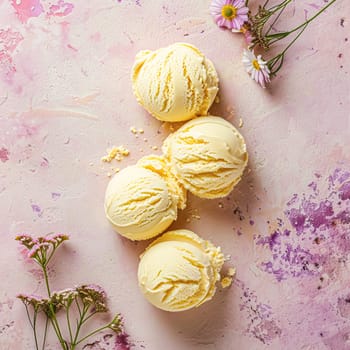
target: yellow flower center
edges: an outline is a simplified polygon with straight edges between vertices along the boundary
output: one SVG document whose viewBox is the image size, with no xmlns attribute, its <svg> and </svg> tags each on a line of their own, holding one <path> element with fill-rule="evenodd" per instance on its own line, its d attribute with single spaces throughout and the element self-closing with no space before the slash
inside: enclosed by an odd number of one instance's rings
<svg viewBox="0 0 350 350">
<path fill-rule="evenodd" d="M 257 70 L 260 70 L 261 69 L 259 64 L 257 60 L 256 59 L 252 61 L 252 63 L 253 67 Z"/>
<path fill-rule="evenodd" d="M 237 8 L 231 5 L 224 5 L 222 8 L 222 9 L 221 13 L 224 18 L 228 20 L 231 20 L 235 18 L 237 14 Z"/>
</svg>

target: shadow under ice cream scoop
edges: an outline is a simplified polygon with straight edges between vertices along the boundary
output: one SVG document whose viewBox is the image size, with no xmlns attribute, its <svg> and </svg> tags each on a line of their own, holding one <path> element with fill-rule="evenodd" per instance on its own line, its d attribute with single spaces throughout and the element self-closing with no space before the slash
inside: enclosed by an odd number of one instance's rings
<svg viewBox="0 0 350 350">
<path fill-rule="evenodd" d="M 228 195 L 240 180 L 248 161 L 248 155 L 244 139 L 235 127 L 223 118 L 211 116 L 197 118 L 188 122 L 167 138 L 163 145 L 163 151 L 165 156 L 171 167 L 172 171 L 180 183 L 188 190 L 195 195 L 202 198 L 219 198 Z"/>
<path fill-rule="evenodd" d="M 183 43 L 176 43 L 172 45 L 153 51 L 148 50 L 140 51 L 136 56 L 135 62 L 132 71 L 132 81 L 134 93 L 139 103 L 151 114 L 158 119 L 164 121 L 173 122 L 184 121 L 200 115 L 206 115 L 215 98 L 218 91 L 218 77 L 213 64 L 195 47 L 189 44 Z"/>
<path fill-rule="evenodd" d="M 168 228 L 173 221 L 177 219 L 177 212 L 178 208 L 184 208 L 186 200 L 186 192 L 180 184 L 178 184 L 167 169 L 167 166 L 162 157 L 152 155 L 141 159 L 136 165 L 127 167 L 115 175 L 110 181 L 106 190 L 105 199 L 105 210 L 106 216 L 118 233 L 132 240 L 143 240 L 151 238 L 161 233 Z"/>
<path fill-rule="evenodd" d="M 181 311 L 196 307 L 211 299 L 215 293 L 216 289 L 216 283 L 220 278 L 220 271 L 224 262 L 224 257 L 219 247 L 216 247 L 211 243 L 202 239 L 190 230 L 175 230 L 167 232 L 153 242 L 141 256 L 138 271 L 138 277 L 140 289 L 148 301 L 155 306 L 166 311 Z"/>
</svg>

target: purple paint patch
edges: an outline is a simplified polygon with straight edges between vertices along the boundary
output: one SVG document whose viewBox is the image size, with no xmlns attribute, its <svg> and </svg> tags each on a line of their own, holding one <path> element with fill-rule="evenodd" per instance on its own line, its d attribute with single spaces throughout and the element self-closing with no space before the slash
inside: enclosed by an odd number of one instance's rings
<svg viewBox="0 0 350 350">
<path fill-rule="evenodd" d="M 11 0 L 11 4 L 16 11 L 16 14 L 19 19 L 22 23 L 26 23 L 30 17 L 38 17 L 44 10 L 40 0 Z"/>
<path fill-rule="evenodd" d="M 0 150 L 0 160 L 3 162 L 5 162 L 9 160 L 9 154 L 10 154 L 8 150 L 6 148 L 2 147 Z"/>
<path fill-rule="evenodd" d="M 313 181 L 314 182 L 312 182 L 307 186 L 310 187 L 315 193 L 317 190 L 317 183 Z"/>
<path fill-rule="evenodd" d="M 21 124 L 17 126 L 17 130 L 16 128 L 18 138 L 19 137 L 24 137 L 24 138 L 33 136 L 37 134 L 39 130 L 38 126 L 30 124 L 28 121 L 24 120 L 23 120 Z"/>
<path fill-rule="evenodd" d="M 350 249 L 350 238 L 348 234 L 350 227 L 350 193 L 349 172 L 336 169 L 328 178 L 322 180 L 320 176 L 315 176 L 317 181 L 308 186 L 311 192 L 293 196 L 287 203 L 287 208 L 284 213 L 288 220 L 287 223 L 280 218 L 276 219 L 279 228 L 266 237 L 260 235 L 255 237 L 255 244 L 268 248 L 271 253 L 269 260 L 262 262 L 261 266 L 264 271 L 274 275 L 279 282 L 291 277 L 318 275 L 334 269 L 339 259 L 345 259 Z M 318 189 L 320 181 L 327 181 L 328 193 L 321 197 Z"/>
<path fill-rule="evenodd" d="M 299 210 L 292 208 L 289 213 L 289 218 L 291 225 L 295 228 L 298 235 L 300 235 L 304 230 L 304 223 L 305 225 L 306 216 L 305 215 L 300 213 Z"/>
<path fill-rule="evenodd" d="M 348 296 L 338 299 L 337 308 L 341 316 L 345 318 L 350 319 L 350 295 L 346 295 Z"/>
<path fill-rule="evenodd" d="M 9 83 L 11 83 L 14 75 L 16 72 L 16 68 L 13 62 L 11 55 L 4 51 L 0 51 L 0 64 L 1 72 L 3 75 L 5 81 Z"/>
<path fill-rule="evenodd" d="M 259 302 L 257 297 L 255 293 L 245 286 L 243 282 L 235 278 L 234 284 L 242 291 L 240 307 L 240 311 L 244 313 L 247 320 L 247 327 L 245 333 L 259 340 L 264 344 L 270 344 L 275 338 L 279 337 L 281 333 L 281 329 L 278 325 L 277 321 L 273 318 L 272 309 L 269 305 Z"/>
<path fill-rule="evenodd" d="M 35 213 L 39 216 L 37 217 L 41 217 L 43 212 L 42 212 L 41 208 L 37 205 L 36 204 L 32 204 L 31 206 L 34 213 Z"/>
<path fill-rule="evenodd" d="M 321 8 L 322 7 L 318 4 L 314 3 L 310 3 L 309 6 L 317 10 Z"/>
<path fill-rule="evenodd" d="M 336 334 L 331 336 L 324 340 L 324 344 L 326 345 L 328 349 L 333 350 L 349 350 L 350 348 L 349 340 L 350 336 L 350 327 L 346 325 L 343 329 L 339 330 Z"/>
<path fill-rule="evenodd" d="M 45 167 L 45 168 L 49 166 L 49 162 L 47 158 L 43 157 L 42 156 L 42 160 L 40 164 L 41 167 Z"/>
<path fill-rule="evenodd" d="M 141 6 L 141 4 L 140 0 L 135 0 L 135 4 L 138 6 Z M 121 0 L 117 0 L 117 2 L 121 3 L 123 1 Z"/>
<path fill-rule="evenodd" d="M 18 32 L 16 32 L 11 29 L 0 29 L 0 45 L 2 48 L 0 51 L 0 70 L 4 77 L 5 81 L 11 83 L 16 70 L 15 64 L 13 62 L 12 55 L 16 48 L 23 39 L 23 36 Z"/>
<path fill-rule="evenodd" d="M 8 306 L 6 307 L 10 310 L 14 309 L 13 308 L 14 301 L 15 300 L 7 298 L 9 299 L 0 302 L 0 312 L 2 312 L 4 308 L 4 306 Z M 0 327 L 0 335 L 2 330 Z"/>
<path fill-rule="evenodd" d="M 121 334 L 117 336 L 113 334 L 106 334 L 101 337 L 93 342 L 87 344 L 81 349 L 86 350 L 130 350 L 132 344 L 130 344 L 129 340 L 129 336 L 124 332 L 121 333 Z"/>
<path fill-rule="evenodd" d="M 331 202 L 327 200 L 316 203 L 311 201 L 305 200 L 303 204 L 303 209 L 300 213 L 304 212 L 307 216 L 309 220 L 309 227 L 313 228 L 314 231 L 323 226 L 328 226 L 330 222 L 329 219 L 334 213 L 333 208 Z"/>
<path fill-rule="evenodd" d="M 350 181 L 343 183 L 339 189 L 339 196 L 341 200 L 345 200 L 350 199 Z"/>
<path fill-rule="evenodd" d="M 281 244 L 281 237 L 286 236 L 287 238 L 290 234 L 290 231 L 286 229 L 282 232 L 279 230 L 277 230 L 267 237 L 261 237 L 255 242 L 259 245 L 268 245 L 270 248 L 270 250 L 274 250 L 275 246 L 277 246 Z"/>
<path fill-rule="evenodd" d="M 50 17 L 52 16 L 59 17 L 63 17 L 68 15 L 73 11 L 74 7 L 75 6 L 71 3 L 65 2 L 64 0 L 60 0 L 56 3 L 58 4 L 51 5 L 49 8 L 49 12 L 46 14 Z"/>
<path fill-rule="evenodd" d="M 129 341 L 129 335 L 128 335 L 124 332 L 120 334 L 116 337 L 115 346 L 115 350 L 130 350 L 131 346 L 130 342 Z"/>
<path fill-rule="evenodd" d="M 61 194 L 56 192 L 52 192 L 51 194 L 51 198 L 54 200 L 56 200 L 61 197 Z"/>
<path fill-rule="evenodd" d="M 8 29 L 4 30 L 5 29 L 0 29 L 0 44 L 2 44 L 2 50 L 4 50 L 12 54 L 22 40 L 24 39 L 22 35 L 18 32 L 13 31 L 12 29 Z"/>
<path fill-rule="evenodd" d="M 297 194 L 293 194 L 292 198 L 287 202 L 287 206 L 291 206 L 292 204 L 296 203 L 298 199 L 298 195 Z"/>
</svg>

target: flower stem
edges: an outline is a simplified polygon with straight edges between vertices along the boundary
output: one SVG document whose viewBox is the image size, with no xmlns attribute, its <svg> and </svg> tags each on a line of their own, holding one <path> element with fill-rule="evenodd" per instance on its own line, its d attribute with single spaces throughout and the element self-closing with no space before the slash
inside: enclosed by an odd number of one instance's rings
<svg viewBox="0 0 350 350">
<path fill-rule="evenodd" d="M 24 303 L 26 311 L 28 319 L 32 329 L 33 329 L 33 324 L 29 314 L 28 306 L 25 304 Z"/>
<path fill-rule="evenodd" d="M 49 306 L 49 311 L 50 311 L 48 316 L 54 329 L 54 330 L 63 350 L 68 350 L 68 346 L 62 335 L 58 321 L 56 317 L 55 312 L 54 306 L 51 303 Z M 47 269 L 47 265 L 49 261 L 53 255 L 55 251 L 55 249 L 54 249 L 48 259 L 47 259 L 46 255 L 42 257 L 40 265 L 42 268 L 44 276 L 45 283 L 49 299 L 51 296 L 51 291 L 49 283 L 49 279 Z"/>
<path fill-rule="evenodd" d="M 72 342 L 72 350 L 73 350 L 78 343 L 77 342 L 80 331 L 80 330 L 82 326 L 85 321 L 85 316 L 88 310 L 88 308 L 86 308 L 85 305 L 81 313 L 80 314 L 80 318 L 77 324 L 76 333 L 74 338 Z"/>
<path fill-rule="evenodd" d="M 50 255 L 49 256 L 46 261 L 46 265 L 49 263 L 54 254 L 56 249 L 54 248 Z"/>
<path fill-rule="evenodd" d="M 42 266 L 44 277 L 45 282 L 49 298 L 50 296 L 51 298 L 51 293 L 49 283 L 47 270 L 46 265 L 44 265 Z"/>
<path fill-rule="evenodd" d="M 286 46 L 284 50 L 274 57 L 268 61 L 268 67 L 270 70 L 270 75 L 274 77 L 281 68 L 284 62 L 285 53 L 296 41 L 301 35 L 310 23 L 315 19 L 323 12 L 334 3 L 336 2 L 336 0 L 332 0 L 325 6 L 310 18 L 290 31 L 286 32 L 281 32 L 268 35 L 269 32 L 272 26 L 278 18 L 284 9 L 283 7 L 282 10 L 277 17 L 277 18 L 270 27 L 266 34 L 265 38 L 268 40 L 270 46 L 276 42 L 299 30 L 299 32 L 291 42 Z M 275 68 L 276 64 L 278 66 Z M 287 2 L 288 0 L 284 1 Z"/>
<path fill-rule="evenodd" d="M 75 301 L 79 314 L 80 318 L 82 314 L 81 308 L 77 299 L 75 299 Z"/>
<path fill-rule="evenodd" d="M 34 309 L 34 314 L 33 321 L 31 320 L 28 308 L 29 307 L 25 304 L 24 303 L 25 307 L 27 316 L 30 324 L 33 331 L 34 339 L 35 339 L 36 349 L 39 350 L 38 345 L 36 331 L 36 319 L 35 314 L 36 316 L 36 312 Z"/>
<path fill-rule="evenodd" d="M 73 339 L 72 330 L 70 321 L 69 312 L 69 305 L 66 309 L 66 315 L 68 330 L 69 330 L 70 342 L 72 345 Z"/>
<path fill-rule="evenodd" d="M 269 35 L 266 35 L 266 38 L 269 39 L 275 38 L 275 40 L 273 40 L 270 42 L 270 46 L 271 45 L 277 41 L 293 33 L 302 28 L 310 23 L 315 19 L 323 12 L 334 3 L 338 0 L 333 0 L 330 2 L 310 18 L 301 24 L 290 31 L 286 32 L 282 32 Z M 305 29 L 304 27 L 303 31 Z"/>
<path fill-rule="evenodd" d="M 38 315 L 37 310 L 34 310 L 33 323 L 33 328 L 35 343 L 36 349 L 39 350 L 38 340 L 37 335 L 36 329 L 37 313 Z"/>
<path fill-rule="evenodd" d="M 301 35 L 306 28 L 308 24 L 305 24 L 304 27 L 298 34 L 286 47 L 283 51 L 270 60 L 269 59 L 268 66 L 270 70 L 270 75 L 273 76 L 280 70 L 282 66 L 284 61 L 284 57 L 286 52 L 294 43 Z M 279 64 L 277 68 L 275 70 L 273 69 L 274 67 L 279 61 Z"/>
<path fill-rule="evenodd" d="M 49 318 L 46 314 L 46 319 L 44 333 L 42 346 L 42 350 L 45 350 L 45 346 L 47 334 L 49 319 Z"/>
<path fill-rule="evenodd" d="M 282 14 L 286 7 L 287 6 L 284 6 L 273 21 L 270 26 L 265 35 L 269 35 L 268 34 L 271 30 Z"/>
<path fill-rule="evenodd" d="M 310 23 L 311 22 L 334 3 L 338 0 L 333 0 L 325 6 L 309 19 L 307 20 L 302 24 L 291 31 L 291 33 L 296 31 L 301 28 L 302 28 L 302 26 Z"/>
<path fill-rule="evenodd" d="M 274 6 L 267 10 L 271 13 L 272 14 L 273 14 L 279 10 L 282 9 L 283 9 L 293 0 L 284 0 L 283 2 L 279 4 Z M 267 5 L 268 1 L 264 4 L 264 8 Z"/>
<path fill-rule="evenodd" d="M 89 334 L 78 341 L 77 340 L 76 345 L 80 344 L 82 342 L 93 335 L 109 327 L 110 325 L 110 323 L 106 325 L 101 327 L 90 333 Z"/>
<path fill-rule="evenodd" d="M 50 320 L 55 332 L 58 339 L 60 343 L 63 350 L 68 350 L 68 347 L 66 341 L 63 339 L 58 322 L 53 310 L 52 309 L 52 305 L 50 305 Z"/>
<path fill-rule="evenodd" d="M 89 316 L 84 319 L 84 323 L 87 321 L 89 321 L 87 320 L 94 316 L 97 312 L 92 312 Z"/>
<path fill-rule="evenodd" d="M 271 0 L 266 0 L 263 6 L 261 7 L 265 8 L 269 2 Z"/>
</svg>

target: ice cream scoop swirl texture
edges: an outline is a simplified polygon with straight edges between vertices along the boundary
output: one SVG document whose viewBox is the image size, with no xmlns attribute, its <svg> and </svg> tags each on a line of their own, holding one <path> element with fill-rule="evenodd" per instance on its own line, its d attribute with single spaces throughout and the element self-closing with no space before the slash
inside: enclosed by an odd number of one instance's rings
<svg viewBox="0 0 350 350">
<path fill-rule="evenodd" d="M 202 239 L 190 230 L 173 230 L 165 233 L 150 245 L 143 254 L 141 258 L 138 270 L 138 278 L 140 288 L 147 300 L 155 306 L 163 310 L 170 311 L 181 311 L 196 307 L 211 299 L 215 293 L 216 289 L 216 283 L 220 278 L 220 271 L 224 262 L 224 257 L 220 249 L 216 247 L 211 243 Z"/>
<path fill-rule="evenodd" d="M 179 182 L 188 190 L 195 195 L 202 198 L 220 198 L 228 195 L 240 180 L 248 161 L 248 155 L 245 142 L 242 136 L 234 126 L 223 118 L 211 116 L 197 118 L 186 123 L 174 133 L 168 136 L 163 145 L 163 151 L 166 159 L 169 163 L 172 170 Z"/>
<path fill-rule="evenodd" d="M 138 102 L 151 114 L 159 120 L 172 122 L 185 121 L 200 115 L 206 115 L 215 98 L 218 91 L 218 77 L 216 71 L 212 62 L 208 59 L 195 46 L 185 43 L 176 43 L 167 47 L 159 49 L 155 51 L 145 50 L 139 52 L 136 56 L 132 71 L 132 76 L 133 90 Z"/>
<path fill-rule="evenodd" d="M 158 156 L 149 156 L 143 158 L 135 165 L 127 167 L 115 175 L 108 184 L 105 195 L 105 204 L 104 204 L 106 216 L 118 233 L 132 240 L 143 240 L 151 238 L 161 233 L 168 228 L 171 223 L 177 218 L 177 212 L 178 208 L 184 208 L 186 201 L 186 192 L 181 184 L 172 179 L 172 177 L 162 157 Z"/>
</svg>

